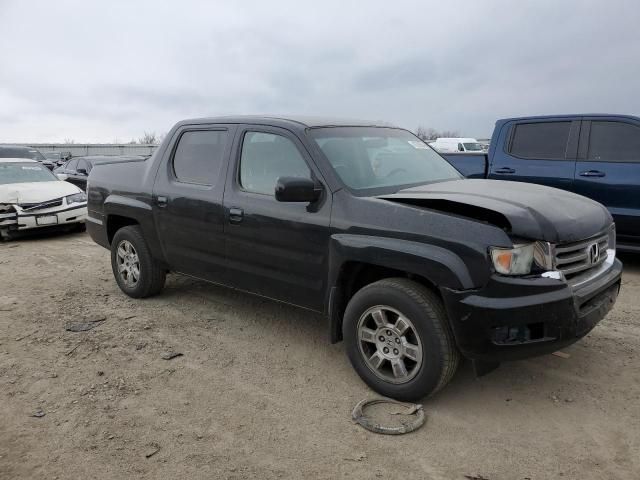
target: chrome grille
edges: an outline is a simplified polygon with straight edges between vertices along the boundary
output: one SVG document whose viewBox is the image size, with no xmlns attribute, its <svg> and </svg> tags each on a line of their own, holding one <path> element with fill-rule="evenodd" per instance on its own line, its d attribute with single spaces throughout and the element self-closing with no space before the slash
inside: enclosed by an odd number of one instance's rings
<svg viewBox="0 0 640 480">
<path fill-rule="evenodd" d="M 63 198 L 56 199 L 44 202 L 38 203 L 20 204 L 20 207 L 25 211 L 30 211 L 43 209 L 56 207 L 62 205 Z"/>
<path fill-rule="evenodd" d="M 557 245 L 555 249 L 555 264 L 557 269 L 563 272 L 566 278 L 568 278 L 581 272 L 590 269 L 599 265 L 605 261 L 607 257 L 608 239 L 608 234 L 604 234 L 590 239 L 569 243 Z M 592 250 L 597 243 L 598 255 L 597 260 L 593 258 Z"/>
</svg>

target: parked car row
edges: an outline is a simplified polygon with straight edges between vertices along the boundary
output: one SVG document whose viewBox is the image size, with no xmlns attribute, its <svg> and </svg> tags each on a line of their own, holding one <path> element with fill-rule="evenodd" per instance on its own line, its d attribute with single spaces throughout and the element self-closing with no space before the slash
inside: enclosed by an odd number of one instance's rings
<svg viewBox="0 0 640 480">
<path fill-rule="evenodd" d="M 15 145 L 0 145 L 0 158 L 18 158 L 31 159 L 39 162 L 51 170 L 64 163 L 71 157 L 70 152 L 49 152 L 41 153 L 37 148 Z"/>
<path fill-rule="evenodd" d="M 70 159 L 72 155 L 70 152 L 59 152 L 55 151 L 53 152 L 44 152 L 45 158 L 53 162 L 57 166 L 63 165 L 66 161 Z"/>
<path fill-rule="evenodd" d="M 24 146 L 0 145 L 0 239 L 7 240 L 22 232 L 40 229 L 70 228 L 83 229 L 86 216 L 86 196 L 84 192 L 89 174 L 94 165 L 101 163 L 139 160 L 145 158 L 140 156 L 92 156 L 71 158 L 70 152 L 47 152 L 43 155 L 38 149 Z"/>
<path fill-rule="evenodd" d="M 139 156 L 85 156 L 83 157 L 74 157 L 68 160 L 60 166 L 54 169 L 54 173 L 68 182 L 80 187 L 84 191 L 86 191 L 87 180 L 90 173 L 95 165 L 105 163 L 144 160 L 145 157 Z"/>
</svg>

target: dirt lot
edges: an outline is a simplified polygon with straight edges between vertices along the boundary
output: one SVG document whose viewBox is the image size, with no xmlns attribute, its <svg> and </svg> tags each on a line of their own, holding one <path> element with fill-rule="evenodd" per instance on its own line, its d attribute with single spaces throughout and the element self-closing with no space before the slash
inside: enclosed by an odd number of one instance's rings
<svg viewBox="0 0 640 480">
<path fill-rule="evenodd" d="M 0 243 L 0 479 L 109 478 L 404 478 L 465 479 L 465 475 L 489 479 L 640 479 L 640 260 L 627 256 L 623 290 L 614 312 L 585 339 L 565 350 L 571 357 L 547 356 L 506 365 L 483 379 L 475 379 L 469 364 L 464 364 L 450 386 L 433 399 L 426 399 L 427 425 L 413 434 L 393 438 L 367 432 L 350 421 L 350 411 L 359 400 L 373 395 L 351 369 L 341 345 L 329 345 L 323 320 L 306 312 L 172 274 L 161 297 L 136 302 L 121 294 L 111 276 L 108 252 L 92 243 L 84 233 Z M 104 319 L 91 331 L 76 333 L 64 330 L 68 323 Z M 184 356 L 162 360 L 161 353 L 173 349 Z"/>
</svg>

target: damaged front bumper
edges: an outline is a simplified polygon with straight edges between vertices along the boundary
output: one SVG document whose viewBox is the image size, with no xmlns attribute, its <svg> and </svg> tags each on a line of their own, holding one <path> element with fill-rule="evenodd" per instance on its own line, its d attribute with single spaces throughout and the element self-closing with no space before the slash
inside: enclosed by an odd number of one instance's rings
<svg viewBox="0 0 640 480">
<path fill-rule="evenodd" d="M 85 222 L 87 215 L 87 209 L 86 202 L 67 204 L 66 200 L 61 199 L 58 205 L 52 207 L 35 209 L 27 208 L 14 204 L 0 204 L 0 231 L 9 232 L 16 232 L 38 228 L 62 226 Z"/>
<path fill-rule="evenodd" d="M 550 353 L 575 342 L 594 328 L 597 323 L 605 317 L 616 301 L 621 281 L 622 263 L 614 257 L 595 270 L 590 277 L 574 284 L 560 276 L 512 277 L 493 275 L 487 285 L 481 289 L 468 291 L 441 290 L 458 347 L 465 357 L 480 362 L 496 362 L 519 359 Z"/>
</svg>

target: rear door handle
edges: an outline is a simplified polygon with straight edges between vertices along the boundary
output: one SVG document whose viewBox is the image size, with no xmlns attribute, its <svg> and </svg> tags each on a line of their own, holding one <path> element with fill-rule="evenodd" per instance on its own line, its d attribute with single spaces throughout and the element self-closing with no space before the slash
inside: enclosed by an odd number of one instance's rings
<svg viewBox="0 0 640 480">
<path fill-rule="evenodd" d="M 168 200 L 166 196 L 158 196 L 156 199 L 156 203 L 158 207 L 163 208 L 167 206 L 168 202 Z"/>
<path fill-rule="evenodd" d="M 604 177 L 606 176 L 605 172 L 600 171 L 596 170 L 588 170 L 580 173 L 579 175 L 585 177 Z"/>
<path fill-rule="evenodd" d="M 512 168 L 507 167 L 503 167 L 494 171 L 494 173 L 501 174 L 512 174 L 516 173 L 516 170 Z"/>
<path fill-rule="evenodd" d="M 229 209 L 229 222 L 232 223 L 241 223 L 243 219 L 244 211 L 240 208 L 233 207 Z"/>
</svg>

